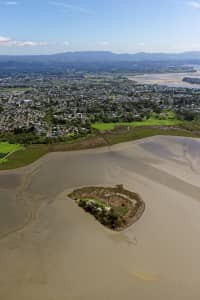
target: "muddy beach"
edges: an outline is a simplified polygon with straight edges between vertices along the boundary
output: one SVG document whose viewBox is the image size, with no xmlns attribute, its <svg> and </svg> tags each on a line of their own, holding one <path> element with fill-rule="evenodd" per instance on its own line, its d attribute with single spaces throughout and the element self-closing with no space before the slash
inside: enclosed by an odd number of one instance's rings
<svg viewBox="0 0 200 300">
<path fill-rule="evenodd" d="M 139 141 L 126 143 L 104 148 L 74 152 L 51 153 L 29 166 L 21 169 L 0 172 L 0 300 L 29 300 L 104 299 L 131 300 L 135 297 L 140 300 L 199 299 L 200 295 L 199 279 L 200 273 L 199 255 L 200 251 L 200 149 L 200 141 L 194 139 L 170 137 L 155 137 Z M 146 208 L 141 218 L 126 230 L 119 232 L 114 232 L 103 226 L 79 207 L 67 195 L 76 188 L 87 186 L 114 186 L 122 183 L 126 189 L 138 193 L 145 203 Z"/>
</svg>

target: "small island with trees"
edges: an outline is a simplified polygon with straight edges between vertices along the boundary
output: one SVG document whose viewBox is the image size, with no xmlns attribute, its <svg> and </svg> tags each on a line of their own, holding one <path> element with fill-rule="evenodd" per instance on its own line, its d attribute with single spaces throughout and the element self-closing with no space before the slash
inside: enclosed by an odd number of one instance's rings
<svg viewBox="0 0 200 300">
<path fill-rule="evenodd" d="M 84 187 L 76 190 L 69 194 L 70 198 L 76 201 L 77 204 L 81 207 L 87 212 L 91 214 L 103 225 L 113 230 L 117 231 L 121 231 L 135 223 L 142 215 L 145 209 L 145 204 L 139 195 L 133 192 L 124 189 L 123 185 L 117 185 L 114 187 Z"/>
</svg>

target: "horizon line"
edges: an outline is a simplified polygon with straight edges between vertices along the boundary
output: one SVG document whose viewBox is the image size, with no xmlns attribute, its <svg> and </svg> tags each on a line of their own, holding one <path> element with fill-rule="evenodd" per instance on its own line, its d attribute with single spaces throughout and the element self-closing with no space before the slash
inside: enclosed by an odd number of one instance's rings
<svg viewBox="0 0 200 300">
<path fill-rule="evenodd" d="M 172 51 L 174 52 L 168 51 L 147 51 L 129 52 L 116 52 L 109 50 L 82 50 L 68 51 L 62 52 L 64 51 L 59 52 L 55 52 L 49 53 L 43 54 L 45 53 L 37 54 L 0 54 L 0 56 L 46 56 L 63 54 L 72 53 L 108 53 L 116 55 L 130 55 L 145 54 L 154 55 L 155 54 L 160 55 L 158 54 L 165 55 L 174 55 L 192 53 L 200 53 L 200 49 L 198 50 L 194 50 L 176 51 Z"/>
</svg>

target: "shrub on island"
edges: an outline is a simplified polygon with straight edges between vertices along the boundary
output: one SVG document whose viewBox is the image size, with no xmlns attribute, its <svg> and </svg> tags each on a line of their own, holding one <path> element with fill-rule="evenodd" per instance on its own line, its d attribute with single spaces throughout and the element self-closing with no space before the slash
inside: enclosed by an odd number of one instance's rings
<svg viewBox="0 0 200 300">
<path fill-rule="evenodd" d="M 83 208 L 86 211 L 90 213 L 95 216 L 96 219 L 102 224 L 109 227 L 109 228 L 114 229 L 119 226 L 121 225 L 122 221 L 119 215 L 115 212 L 113 208 L 109 206 L 106 206 L 103 202 L 91 199 L 80 199 L 78 202 L 79 206 Z"/>
</svg>

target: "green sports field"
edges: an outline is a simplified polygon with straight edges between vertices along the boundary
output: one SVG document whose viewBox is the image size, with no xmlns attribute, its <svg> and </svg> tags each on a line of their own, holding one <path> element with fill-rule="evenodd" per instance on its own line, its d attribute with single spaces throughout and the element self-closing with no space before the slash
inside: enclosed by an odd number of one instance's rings
<svg viewBox="0 0 200 300">
<path fill-rule="evenodd" d="M 18 144 L 11 144 L 7 142 L 0 142 L 0 163 L 3 163 L 7 161 L 7 159 L 11 154 L 24 148 L 22 145 Z"/>
<path fill-rule="evenodd" d="M 94 123 L 92 126 L 93 128 L 98 130 L 101 131 L 111 130 L 115 128 L 117 126 L 129 126 L 133 127 L 146 126 L 169 126 L 178 125 L 182 122 L 176 119 L 169 119 L 165 120 L 153 119 L 148 119 L 148 120 L 132 122 L 127 122 L 109 123 Z"/>
<path fill-rule="evenodd" d="M 7 142 L 0 142 L 0 153 L 9 153 L 15 151 L 16 151 L 22 148 L 22 146 L 18 144 L 10 144 Z"/>
</svg>

